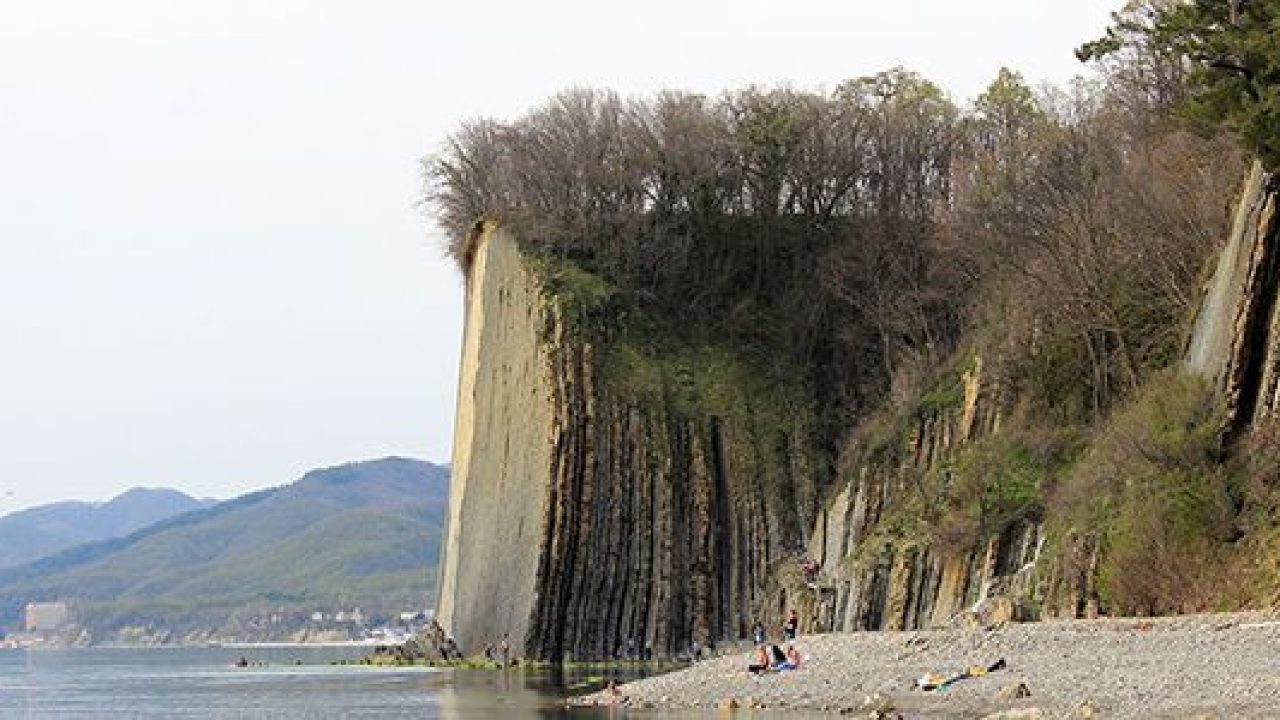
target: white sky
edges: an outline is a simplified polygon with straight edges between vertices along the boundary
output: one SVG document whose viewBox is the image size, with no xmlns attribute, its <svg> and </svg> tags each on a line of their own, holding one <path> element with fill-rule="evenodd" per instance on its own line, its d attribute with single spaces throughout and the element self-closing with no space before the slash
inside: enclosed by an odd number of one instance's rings
<svg viewBox="0 0 1280 720">
<path fill-rule="evenodd" d="M 291 480 L 311 467 L 393 454 L 448 461 L 461 319 L 460 279 L 439 251 L 440 239 L 413 206 L 419 192 L 417 161 L 464 119 L 481 115 L 512 117 L 559 89 L 576 85 L 609 86 L 631 95 L 668 87 L 712 92 L 753 83 L 819 88 L 901 64 L 937 81 L 961 100 L 979 92 L 1004 63 L 1033 81 L 1063 81 L 1080 70 L 1070 50 L 1098 33 L 1121 0 L 898 0 L 892 3 L 849 0 L 651 0 L 647 2 L 339 0 L 0 0 L 0 513 L 61 498 L 104 499 L 134 485 L 173 486 L 199 496 L 225 497 Z"/>
</svg>

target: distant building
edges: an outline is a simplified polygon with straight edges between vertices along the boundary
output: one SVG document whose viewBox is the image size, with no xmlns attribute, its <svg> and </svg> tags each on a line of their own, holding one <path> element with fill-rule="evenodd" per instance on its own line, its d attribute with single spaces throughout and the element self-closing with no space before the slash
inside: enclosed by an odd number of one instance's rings
<svg viewBox="0 0 1280 720">
<path fill-rule="evenodd" d="M 28 603 L 25 608 L 25 629 L 30 632 L 57 630 L 66 625 L 69 619 L 69 612 L 67 604 L 62 602 L 44 602 L 42 603 Z"/>
<path fill-rule="evenodd" d="M 365 618 L 360 608 L 356 607 L 351 611 L 338 611 L 333 617 L 334 622 L 339 623 L 363 624 Z"/>
</svg>

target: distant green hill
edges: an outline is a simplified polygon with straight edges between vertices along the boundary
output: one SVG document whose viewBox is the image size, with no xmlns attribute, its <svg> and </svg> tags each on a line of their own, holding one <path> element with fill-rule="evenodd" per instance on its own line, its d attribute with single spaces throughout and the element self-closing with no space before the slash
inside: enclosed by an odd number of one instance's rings
<svg viewBox="0 0 1280 720">
<path fill-rule="evenodd" d="M 67 501 L 27 509 L 0 517 L 0 568 L 25 564 L 81 544 L 121 537 L 171 517 L 212 505 L 215 501 L 195 499 L 177 490 L 160 488 L 134 488 L 106 502 Z"/>
<path fill-rule="evenodd" d="M 292 485 L 261 491 L 167 520 L 124 538 L 79 547 L 21 567 L 0 570 L 0 624 L 14 628 L 26 602 L 61 600 L 71 603 L 75 616 L 95 640 L 116 639 L 129 632 L 152 639 L 198 639 L 202 637 L 261 639 L 281 637 L 306 625 L 310 613 L 356 609 L 373 619 L 424 606 L 433 583 L 441 526 L 448 498 L 448 469 L 410 459 L 390 458 L 312 471 Z"/>
</svg>

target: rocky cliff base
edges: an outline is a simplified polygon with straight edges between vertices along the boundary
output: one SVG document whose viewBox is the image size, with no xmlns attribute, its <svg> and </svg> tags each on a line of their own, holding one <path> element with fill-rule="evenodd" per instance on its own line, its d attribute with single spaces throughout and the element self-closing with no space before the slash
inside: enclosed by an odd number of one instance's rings
<svg viewBox="0 0 1280 720">
<path fill-rule="evenodd" d="M 705 661 L 683 671 L 619 686 L 619 694 L 601 692 L 570 701 L 575 705 L 621 705 L 634 708 L 695 709 L 789 709 L 872 718 L 1274 718 L 1280 710 L 1280 677 L 1274 673 L 1274 649 L 1280 641 L 1280 616 L 1258 614 L 1222 614 L 1148 620 L 1051 621 L 992 629 L 965 629 L 907 632 L 871 632 L 802 636 L 797 645 L 809 659 L 802 669 L 754 676 L 746 671 L 749 653 L 736 654 Z M 941 692 L 915 689 L 916 680 L 931 671 L 947 675 L 974 665 L 987 665 L 1003 658 L 1007 668 L 960 681 Z"/>
</svg>

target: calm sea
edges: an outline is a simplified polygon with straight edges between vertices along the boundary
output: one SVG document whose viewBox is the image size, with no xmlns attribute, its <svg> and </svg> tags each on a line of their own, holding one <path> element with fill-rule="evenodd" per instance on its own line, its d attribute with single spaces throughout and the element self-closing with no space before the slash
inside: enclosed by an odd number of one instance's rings
<svg viewBox="0 0 1280 720">
<path fill-rule="evenodd" d="M 367 649 L 303 647 L 234 649 L 208 648 L 0 650 L 0 718 L 272 718 L 316 720 L 320 718 L 604 718 L 606 713 L 561 710 L 556 699 L 598 688 L 600 671 L 550 672 L 436 670 L 425 668 L 373 668 L 331 664 L 361 656 Z M 242 655 L 254 665 L 243 669 L 233 666 Z"/>
</svg>

